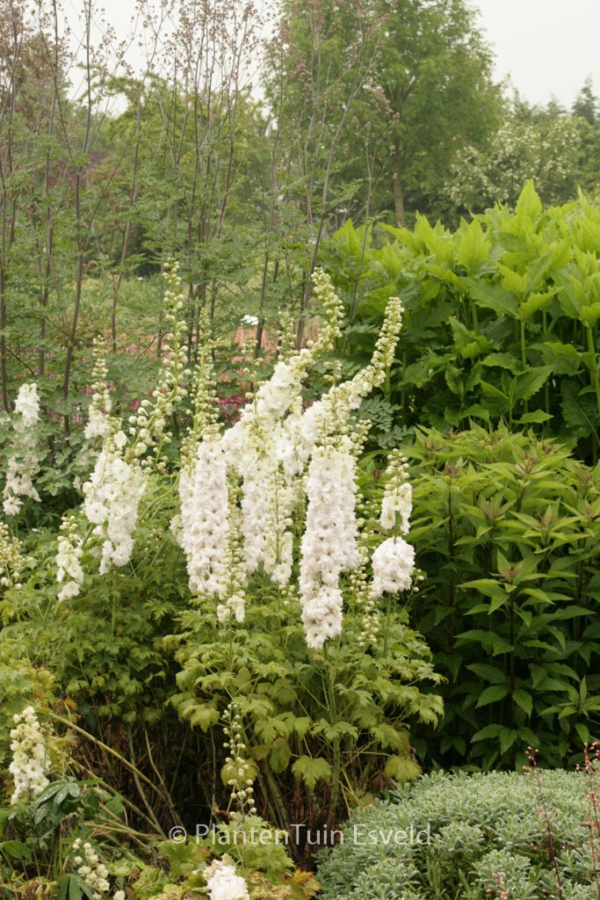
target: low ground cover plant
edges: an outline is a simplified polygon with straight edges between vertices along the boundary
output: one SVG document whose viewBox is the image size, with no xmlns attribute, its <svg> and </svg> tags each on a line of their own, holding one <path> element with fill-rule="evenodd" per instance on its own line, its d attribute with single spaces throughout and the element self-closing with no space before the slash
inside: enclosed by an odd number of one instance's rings
<svg viewBox="0 0 600 900">
<path fill-rule="evenodd" d="M 344 829 L 338 847 L 324 851 L 319 873 L 324 888 L 322 900 L 435 900 L 486 900 L 493 897 L 505 900 L 593 900 L 600 890 L 599 873 L 598 787 L 594 761 L 588 758 L 588 767 L 578 772 L 538 770 L 534 764 L 528 773 L 432 773 L 355 813 Z"/>
</svg>

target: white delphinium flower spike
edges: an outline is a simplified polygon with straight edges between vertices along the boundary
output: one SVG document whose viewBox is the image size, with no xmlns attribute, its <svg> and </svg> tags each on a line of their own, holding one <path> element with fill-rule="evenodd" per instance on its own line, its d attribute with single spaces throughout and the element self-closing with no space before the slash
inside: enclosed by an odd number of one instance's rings
<svg viewBox="0 0 600 900">
<path fill-rule="evenodd" d="M 137 520 L 138 506 L 147 485 L 139 464 L 126 462 L 121 455 L 127 438 L 121 431 L 106 440 L 90 478 L 83 486 L 84 499 L 83 510 L 88 521 L 94 526 L 93 535 L 102 541 L 100 574 L 106 574 L 114 565 L 123 566 L 129 562 L 133 549 L 133 534 Z"/>
<path fill-rule="evenodd" d="M 318 441 L 322 441 L 329 435 L 343 432 L 347 425 L 350 414 L 359 407 L 363 399 L 376 387 L 383 383 L 387 371 L 393 362 L 395 350 L 402 323 L 403 306 L 398 298 L 389 298 L 386 314 L 370 365 L 358 372 L 352 379 L 332 387 L 320 400 L 316 402 L 303 413 L 299 411 L 286 422 L 288 434 L 288 446 L 295 448 L 288 463 L 296 471 L 302 471 L 310 458 L 313 448 Z"/>
<path fill-rule="evenodd" d="M 211 900 L 250 900 L 247 883 L 243 877 L 236 874 L 234 865 L 223 859 L 216 860 L 204 870 L 204 876 L 206 880 L 209 894 Z"/>
<path fill-rule="evenodd" d="M 88 412 L 88 419 L 84 432 L 85 438 L 89 440 L 95 437 L 103 438 L 109 433 L 111 425 L 110 421 L 111 405 L 110 394 L 108 388 L 108 371 L 106 361 L 104 357 L 104 342 L 99 339 L 94 339 L 92 354 L 94 361 L 92 372 L 92 397 Z"/>
<path fill-rule="evenodd" d="M 226 460 L 219 435 L 215 435 L 199 442 L 193 476 L 183 471 L 180 478 L 181 522 L 180 542 L 186 554 L 190 589 L 192 593 L 202 595 L 221 595 L 225 588 L 227 573 L 224 559 L 228 538 L 228 485 Z"/>
<path fill-rule="evenodd" d="M 178 273 L 179 265 L 175 260 L 165 267 L 164 276 L 167 284 L 164 299 L 167 310 L 164 317 L 167 324 L 167 330 L 162 339 L 161 368 L 157 385 L 149 398 L 145 398 L 138 409 L 129 419 L 129 443 L 124 453 L 125 460 L 131 464 L 139 462 L 143 469 L 155 468 L 160 472 L 165 472 L 166 458 L 161 453 L 163 447 L 172 440 L 173 434 L 166 429 L 178 403 L 186 397 L 188 392 L 184 382 L 192 375 L 187 366 L 186 332 L 188 327 L 183 314 L 185 302 L 182 280 Z"/>
<path fill-rule="evenodd" d="M 186 554 L 190 591 L 195 595 L 224 597 L 227 588 L 229 573 L 227 550 L 230 537 L 229 508 L 229 490 L 226 458 L 217 424 L 217 402 L 213 385 L 214 377 L 212 362 L 213 343 L 209 336 L 209 322 L 207 314 L 201 319 L 202 347 L 196 377 L 193 426 L 182 445 L 182 465 L 179 478 L 180 514 L 179 521 L 173 523 L 177 539 Z M 238 603 L 237 614 L 239 619 L 240 609 Z M 240 613 L 243 620 L 243 606 Z"/>
<path fill-rule="evenodd" d="M 372 557 L 373 577 L 371 592 L 373 597 L 380 597 L 385 592 L 394 594 L 411 588 L 415 564 L 415 552 L 413 547 L 400 537 L 389 537 L 374 552 Z"/>
<path fill-rule="evenodd" d="M 403 534 L 407 534 L 410 527 L 410 518 L 412 511 L 412 487 L 408 481 L 408 464 L 406 459 L 399 450 L 393 450 L 390 454 L 388 466 L 385 475 L 387 479 L 382 504 L 380 519 L 381 526 L 387 531 L 399 530 Z"/>
<path fill-rule="evenodd" d="M 0 523 L 0 587 L 21 589 L 21 572 L 29 560 L 21 554 L 21 543 L 17 537 L 10 535 L 9 530 L 5 523 Z"/>
<path fill-rule="evenodd" d="M 398 535 L 408 533 L 412 508 L 412 487 L 407 481 L 409 465 L 399 449 L 391 452 L 386 472 L 387 482 L 382 503 L 380 522 L 384 529 L 393 532 L 393 536 L 385 540 L 374 552 L 372 557 L 373 577 L 371 588 L 371 597 L 378 598 L 384 593 L 396 593 L 411 589 L 415 567 L 415 549 Z"/>
<path fill-rule="evenodd" d="M 301 545 L 300 582 L 300 598 L 303 610 L 302 615 L 308 646 L 315 649 L 321 648 L 326 639 L 340 635 L 342 626 L 342 597 L 339 585 L 339 576 L 343 570 L 356 568 L 361 563 L 357 545 L 357 526 L 355 514 L 355 463 L 350 442 L 346 438 L 338 446 L 328 445 L 315 448 L 309 467 L 306 491 L 308 502 L 305 530 Z"/>
<path fill-rule="evenodd" d="M 5 514 L 9 516 L 18 514 L 22 506 L 21 497 L 28 497 L 38 502 L 40 497 L 32 482 L 40 465 L 36 451 L 36 435 L 35 430 L 39 420 L 39 400 L 36 383 L 22 385 L 19 390 L 12 419 L 13 431 L 11 442 L 12 455 L 9 459 L 5 486 L 3 492 L 4 499 L 3 506 Z"/>
<path fill-rule="evenodd" d="M 21 714 L 16 714 L 13 719 L 15 726 L 10 732 L 11 742 L 10 746 L 13 756 L 9 767 L 9 771 L 13 777 L 15 788 L 11 798 L 11 805 L 15 805 L 20 799 L 29 799 L 41 793 L 48 784 L 49 761 L 47 755 L 47 737 L 43 732 L 32 706 L 27 706 Z"/>
<path fill-rule="evenodd" d="M 241 537 L 241 525 L 242 515 L 236 501 L 234 488 L 230 486 L 228 540 L 223 558 L 223 562 L 227 575 L 225 588 L 220 597 L 221 601 L 217 606 L 217 617 L 220 623 L 228 623 L 234 620 L 241 624 L 245 618 L 245 587 L 247 581 Z"/>
<path fill-rule="evenodd" d="M 76 517 L 72 516 L 63 517 L 60 527 L 61 533 L 58 537 L 58 549 L 56 557 L 57 571 L 57 583 L 65 583 L 58 595 L 58 602 L 78 596 L 84 577 L 84 573 L 80 562 L 83 552 L 82 539 L 77 533 Z"/>
<path fill-rule="evenodd" d="M 109 872 L 107 867 L 90 842 L 84 842 L 79 837 L 73 842 L 72 849 L 73 854 L 72 861 L 80 878 L 93 890 L 93 900 L 100 900 L 110 892 Z M 123 892 L 116 892 L 112 900 L 118 900 L 117 895 Z"/>
</svg>

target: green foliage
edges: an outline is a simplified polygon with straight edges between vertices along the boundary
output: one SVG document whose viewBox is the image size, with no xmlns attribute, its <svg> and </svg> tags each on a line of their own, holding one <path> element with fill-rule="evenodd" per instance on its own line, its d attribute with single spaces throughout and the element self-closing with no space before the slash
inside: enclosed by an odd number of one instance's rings
<svg viewBox="0 0 600 900">
<path fill-rule="evenodd" d="M 598 872 L 594 864 L 598 838 L 596 812 L 597 797 L 594 773 L 543 772 L 540 783 L 535 775 L 497 773 L 472 775 L 435 773 L 354 814 L 345 829 L 342 845 L 324 853 L 319 872 L 323 885 L 323 900 L 348 900 L 359 897 L 370 900 L 395 897 L 399 900 L 442 900 L 452 896 L 466 900 L 485 900 L 489 897 L 507 897 L 516 900 L 539 900 L 543 897 L 591 900 L 598 892 Z"/>
<path fill-rule="evenodd" d="M 545 209 L 530 182 L 523 191 L 514 212 L 498 206 L 452 233 L 419 217 L 414 231 L 385 227 L 386 242 L 379 246 L 381 234 L 358 230 L 348 222 L 323 251 L 323 259 L 348 301 L 349 323 L 344 346 L 358 364 L 368 354 L 389 296 L 400 295 L 405 307 L 405 322 L 383 397 L 396 425 L 466 428 L 471 420 L 490 426 L 503 422 L 512 430 L 535 424 L 541 434 L 552 436 L 577 449 L 582 458 L 596 462 L 600 445 L 600 386 L 597 349 L 600 302 L 597 254 L 600 248 L 600 210 L 582 198 L 575 204 Z"/>
<path fill-rule="evenodd" d="M 91 889 L 79 876 L 68 872 L 70 847 L 74 838 L 83 834 L 89 834 L 93 827 L 106 835 L 120 835 L 122 840 L 127 840 L 132 833 L 123 820 L 123 805 L 118 794 L 112 794 L 102 788 L 96 780 L 78 781 L 64 774 L 48 785 L 37 797 L 29 801 L 20 800 L 16 805 L 0 809 L 0 886 L 8 897 L 15 896 L 26 886 L 43 890 L 43 884 L 51 885 L 52 895 L 76 900 L 82 896 L 93 898 Z"/>
<path fill-rule="evenodd" d="M 245 737 L 271 821 L 284 830 L 298 818 L 297 803 L 302 803 L 303 815 L 313 825 L 334 821 L 355 802 L 368 795 L 375 785 L 414 778 L 420 769 L 411 767 L 408 716 L 430 723 L 437 721 L 442 709 L 437 695 L 423 692 L 423 682 L 438 683 L 425 642 L 409 627 L 407 615 L 399 609 L 389 624 L 387 640 L 367 654 L 361 645 L 362 615 L 359 605 L 352 602 L 345 614 L 344 641 L 316 654 L 307 649 L 298 602 L 283 595 L 269 583 L 257 577 L 249 590 L 244 625 L 218 629 L 215 612 L 210 605 L 183 614 L 183 635 L 171 638 L 182 670 L 177 679 L 179 691 L 170 699 L 183 719 L 206 733 L 217 724 L 226 705 L 233 698 L 245 724 Z M 337 809 L 336 793 L 339 788 L 344 804 Z M 223 766 L 223 758 L 217 754 L 214 765 Z"/>
<path fill-rule="evenodd" d="M 408 781 L 420 772 L 410 753 L 410 719 L 433 725 L 442 713 L 441 698 L 423 686 L 439 683 L 425 641 L 409 627 L 409 618 L 390 593 L 385 596 L 385 634 L 376 645 L 376 611 L 368 593 L 366 563 L 344 581 L 344 630 L 326 644 L 307 640 L 297 586 L 300 545 L 307 513 L 302 493 L 284 521 L 289 530 L 291 587 L 273 583 L 262 568 L 248 576 L 240 526 L 237 522 L 239 474 L 231 472 L 231 522 L 228 534 L 230 578 L 244 593 L 245 617 L 224 617 L 221 590 L 205 595 L 200 582 L 190 581 L 180 528 L 194 529 L 206 499 L 198 492 L 193 511 L 177 493 L 188 490 L 203 426 L 214 421 L 212 374 L 197 374 L 197 411 L 183 410 L 181 432 L 192 426 L 174 463 L 184 472 L 180 485 L 162 456 L 162 443 L 170 444 L 167 419 L 177 422 L 178 404 L 185 392 L 180 379 L 192 380 L 179 345 L 180 320 L 171 314 L 173 336 L 164 341 L 171 352 L 151 401 L 145 398 L 139 416 L 130 418 L 130 445 L 117 417 L 99 417 L 108 430 L 94 472 L 79 494 L 80 506 L 63 523 L 57 540 L 57 517 L 42 517 L 43 527 L 30 530 L 23 544 L 32 561 L 17 587 L 8 586 L 0 601 L 0 709 L 5 720 L 0 748 L 8 756 L 10 719 L 27 701 L 45 705 L 54 719 L 77 734 L 83 768 L 125 796 L 138 825 L 164 835 L 185 804 L 187 825 L 249 796 L 248 780 L 257 782 L 257 808 L 248 802 L 249 816 L 259 810 L 284 831 L 301 815 L 309 822 L 332 824 L 381 785 Z M 300 382 L 311 355 L 327 350 L 338 329 L 331 324 L 310 351 L 302 351 L 283 371 Z M 133 483 L 122 474 L 135 471 L 125 460 L 142 456 L 136 476 L 144 484 L 143 497 L 125 524 L 122 517 L 127 498 L 120 496 Z M 366 391 L 383 373 L 395 339 L 389 329 L 361 389 Z M 233 708 L 244 734 L 236 739 L 247 761 L 242 777 L 227 718 Z M 342 429 L 343 403 L 356 405 L 354 392 L 345 399 L 340 385 L 335 412 L 322 428 Z M 112 569 L 100 556 L 114 541 L 130 551 Z M 83 472 L 95 455 L 96 439 L 86 442 L 80 461 Z M 277 414 L 284 417 L 295 396 L 286 386 Z M 104 375 L 98 373 L 93 402 L 105 401 Z M 115 512 L 105 533 L 99 525 L 110 515 L 105 502 Z M 341 305 L 332 296 L 328 307 L 341 315 Z M 116 459 L 119 479 L 109 480 Z M 173 310 L 184 306 L 173 293 Z M 15 672 L 28 676 L 15 685 Z M 260 402 L 247 408 L 259 415 Z M 169 283 L 180 290 L 175 274 Z"/>
<path fill-rule="evenodd" d="M 503 102 L 499 88 L 492 81 L 490 51 L 478 29 L 473 12 L 462 0 L 450 4 L 417 0 L 371 0 L 366 4 L 345 4 L 344 11 L 327 1 L 312 5 L 300 0 L 286 0 L 284 11 L 286 18 L 284 67 L 278 55 L 268 84 L 272 103 L 277 102 L 279 92 L 285 96 L 282 121 L 296 131 L 296 140 L 314 166 L 312 182 L 320 188 L 322 179 L 330 176 L 324 187 L 338 216 L 349 210 L 353 216 L 383 216 L 404 226 L 406 215 L 412 220 L 414 210 L 439 211 L 444 207 L 443 185 L 455 155 L 465 146 L 483 147 L 501 119 Z M 331 139 L 324 140 L 319 128 L 335 134 L 339 147 L 334 166 L 326 166 Z M 298 172 L 297 190 L 304 185 Z"/>
<path fill-rule="evenodd" d="M 569 202 L 576 194 L 578 186 L 594 188 L 595 181 L 589 161 L 582 159 L 585 141 L 589 144 L 592 128 L 588 122 L 576 115 L 571 115 L 552 102 L 546 108 L 530 107 L 517 95 L 507 109 L 504 121 L 486 147 L 469 147 L 460 151 L 454 161 L 446 188 L 453 207 L 460 213 L 481 213 L 498 202 L 514 206 L 524 185 L 532 179 L 546 204 L 561 204 Z"/>
<path fill-rule="evenodd" d="M 490 432 L 475 426 L 469 431 L 445 435 L 429 429 L 418 429 L 414 446 L 406 451 L 413 460 L 414 515 L 411 536 L 418 550 L 418 562 L 427 574 L 412 616 L 433 651 L 435 666 L 449 681 L 441 687 L 446 714 L 439 732 L 421 735 L 416 747 L 442 767 L 470 764 L 490 768 L 522 764 L 526 745 L 538 746 L 547 765 L 562 765 L 587 741 L 600 735 L 598 608 L 598 554 L 600 550 L 600 468 L 590 469 L 570 457 L 567 449 L 549 441 L 501 430 Z"/>
<path fill-rule="evenodd" d="M 38 670 L 37 683 L 42 680 L 42 672 L 50 671 L 61 696 L 75 698 L 82 711 L 88 710 L 91 726 L 97 717 L 117 716 L 126 722 L 142 721 L 149 725 L 163 718 L 168 664 L 159 644 L 161 638 L 172 630 L 174 620 L 182 608 L 182 586 L 185 570 L 180 556 L 169 537 L 168 524 L 174 510 L 155 484 L 147 493 L 138 540 L 145 550 L 135 558 L 130 573 L 114 572 L 110 578 L 92 577 L 83 594 L 68 603 L 57 604 L 56 563 L 56 533 L 46 528 L 29 536 L 27 546 L 38 562 L 35 571 L 19 591 L 8 591 L 0 603 L 4 626 L 0 633 L 0 704 L 9 703 L 9 709 L 16 711 L 16 699 L 32 693 L 32 675 L 25 681 L 23 674 L 19 675 L 20 691 L 15 690 L 15 671 Z"/>
</svg>

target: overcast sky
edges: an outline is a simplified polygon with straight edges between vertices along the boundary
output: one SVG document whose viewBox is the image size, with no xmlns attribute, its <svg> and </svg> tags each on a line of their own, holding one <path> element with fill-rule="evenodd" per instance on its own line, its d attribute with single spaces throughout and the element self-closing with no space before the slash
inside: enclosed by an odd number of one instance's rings
<svg viewBox="0 0 600 900">
<path fill-rule="evenodd" d="M 554 95 L 565 107 L 570 107 L 587 77 L 592 77 L 596 94 L 600 94 L 600 0 L 471 0 L 471 5 L 481 11 L 480 23 L 496 54 L 498 79 L 511 74 L 513 84 L 526 99 L 533 103 L 546 104 Z"/>
<path fill-rule="evenodd" d="M 469 0 L 472 6 L 480 11 L 479 23 L 496 55 L 496 75 L 499 80 L 510 74 L 513 84 L 530 103 L 546 104 L 554 95 L 566 108 L 570 107 L 586 79 L 592 76 L 595 94 L 600 95 L 600 0 Z M 127 33 L 135 10 L 135 0 L 97 0 L 97 4 L 105 9 L 105 19 L 115 27 L 120 37 Z M 65 8 L 72 13 L 81 6 L 81 0 L 65 0 Z M 258 5 L 268 4 L 273 0 L 261 0 Z"/>
</svg>

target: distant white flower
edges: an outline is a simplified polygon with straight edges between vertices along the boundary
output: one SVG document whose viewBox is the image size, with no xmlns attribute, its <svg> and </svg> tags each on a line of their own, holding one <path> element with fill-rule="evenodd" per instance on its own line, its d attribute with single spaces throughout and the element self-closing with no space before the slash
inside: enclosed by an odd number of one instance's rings
<svg viewBox="0 0 600 900">
<path fill-rule="evenodd" d="M 12 417 L 13 433 L 11 440 L 12 453 L 8 463 L 5 486 L 3 491 L 4 501 L 3 505 L 5 514 L 11 516 L 18 514 L 22 506 L 21 497 L 28 497 L 39 502 L 40 497 L 32 482 L 40 465 L 36 451 L 36 437 L 35 428 L 39 420 L 39 400 L 36 383 L 21 385 L 15 404 L 15 412 Z"/>
</svg>

